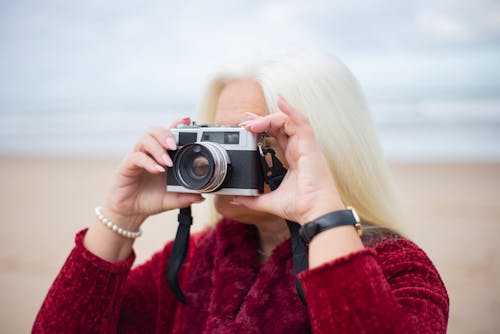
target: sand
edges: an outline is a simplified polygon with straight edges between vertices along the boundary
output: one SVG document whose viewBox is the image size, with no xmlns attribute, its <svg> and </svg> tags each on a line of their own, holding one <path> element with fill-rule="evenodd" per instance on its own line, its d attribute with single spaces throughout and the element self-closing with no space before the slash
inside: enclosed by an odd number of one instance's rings
<svg viewBox="0 0 500 334">
<path fill-rule="evenodd" d="M 500 244 L 497 240 L 500 234 L 500 163 L 407 163 L 390 163 L 407 217 L 407 234 L 425 250 L 438 268 L 450 294 L 451 307 L 449 333 L 499 333 L 500 326 Z M 29 332 L 36 313 L 48 289 L 73 245 L 74 234 L 92 221 L 94 207 L 100 203 L 109 186 L 110 178 L 118 159 L 21 158 L 0 156 L 0 219 L 1 223 L 0 248 L 0 331 L 6 333 L 20 333 Z M 145 234 L 136 243 L 137 263 L 143 262 L 167 240 L 173 238 L 176 226 L 175 212 L 152 217 L 144 227 Z M 195 208 L 195 229 L 201 228 L 205 220 L 206 205 Z"/>
</svg>

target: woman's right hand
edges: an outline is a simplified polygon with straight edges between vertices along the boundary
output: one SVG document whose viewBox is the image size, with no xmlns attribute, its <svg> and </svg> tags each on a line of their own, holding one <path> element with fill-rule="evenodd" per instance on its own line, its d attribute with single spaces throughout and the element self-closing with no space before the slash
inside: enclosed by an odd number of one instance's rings
<svg viewBox="0 0 500 334">
<path fill-rule="evenodd" d="M 203 197 L 199 194 L 173 193 L 166 192 L 166 182 L 165 167 L 172 167 L 172 162 L 166 151 L 176 149 L 176 141 L 170 132 L 171 128 L 176 127 L 180 124 L 190 124 L 190 118 L 186 117 L 177 120 L 167 128 L 153 127 L 138 141 L 133 150 L 121 163 L 115 175 L 111 190 L 104 203 L 104 210 L 120 220 L 120 227 L 133 231 L 137 230 L 144 220 L 149 216 L 173 209 L 189 206 L 190 204 L 203 201 Z"/>
<path fill-rule="evenodd" d="M 176 142 L 170 131 L 171 128 L 176 127 L 180 124 L 189 124 L 190 120 L 188 117 L 177 120 L 167 128 L 157 127 L 152 128 L 137 143 L 132 152 L 128 154 L 119 166 L 114 176 L 114 182 L 105 200 L 101 211 L 104 216 L 109 219 L 116 225 L 126 230 L 137 231 L 141 225 L 149 216 L 173 209 L 185 207 L 191 204 L 203 201 L 203 197 L 199 194 L 177 193 L 170 193 L 166 191 L 166 182 L 165 167 L 172 167 L 172 162 L 166 151 L 176 149 Z M 94 223 L 90 226 L 84 240 L 85 247 L 94 254 L 108 261 L 114 262 L 126 259 L 132 250 L 133 239 L 124 238 L 102 224 L 96 217 Z"/>
</svg>

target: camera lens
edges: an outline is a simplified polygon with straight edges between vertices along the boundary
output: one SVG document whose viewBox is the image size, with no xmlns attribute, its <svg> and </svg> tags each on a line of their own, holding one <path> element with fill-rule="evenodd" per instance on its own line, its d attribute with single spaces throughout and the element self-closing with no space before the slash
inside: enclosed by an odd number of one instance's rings
<svg viewBox="0 0 500 334">
<path fill-rule="evenodd" d="M 207 176 L 210 169 L 209 160 L 204 156 L 199 156 L 195 158 L 194 157 L 192 164 L 192 169 L 195 175 L 199 177 L 205 177 Z"/>
<path fill-rule="evenodd" d="M 174 160 L 174 174 L 177 180 L 183 187 L 201 192 L 211 192 L 217 190 L 224 182 L 228 174 L 230 163 L 229 157 L 226 151 L 218 144 L 210 142 L 201 142 L 183 146 L 179 151 Z"/>
</svg>

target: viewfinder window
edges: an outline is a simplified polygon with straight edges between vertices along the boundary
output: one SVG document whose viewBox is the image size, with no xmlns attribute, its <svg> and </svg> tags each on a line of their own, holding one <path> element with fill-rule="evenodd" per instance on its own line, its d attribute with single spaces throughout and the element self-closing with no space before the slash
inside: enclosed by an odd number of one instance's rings
<svg viewBox="0 0 500 334">
<path fill-rule="evenodd" d="M 239 132 L 219 132 L 205 131 L 207 132 L 203 132 L 201 141 L 205 141 L 212 142 L 220 144 L 239 144 Z"/>
</svg>

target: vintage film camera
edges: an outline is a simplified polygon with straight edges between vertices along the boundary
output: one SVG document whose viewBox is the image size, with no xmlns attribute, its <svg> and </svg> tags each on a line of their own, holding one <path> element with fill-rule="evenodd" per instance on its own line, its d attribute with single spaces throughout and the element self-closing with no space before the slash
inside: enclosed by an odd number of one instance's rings
<svg viewBox="0 0 500 334">
<path fill-rule="evenodd" d="M 206 126 L 193 124 L 189 125 L 181 125 L 170 130 L 178 145 L 177 150 L 167 151 L 173 162 L 173 167 L 167 169 L 167 191 L 186 193 L 209 193 L 225 195 L 255 196 L 263 192 L 263 178 L 259 152 L 257 144 L 257 135 L 250 132 L 241 127 Z"/>
</svg>

